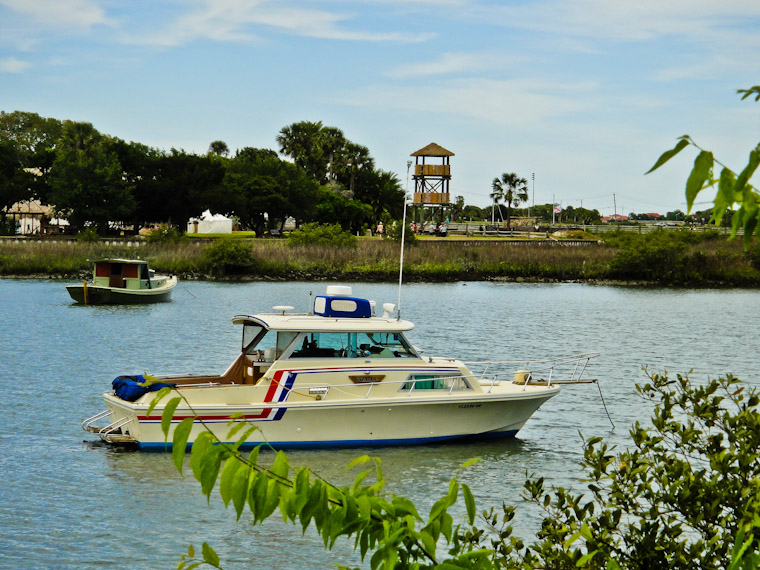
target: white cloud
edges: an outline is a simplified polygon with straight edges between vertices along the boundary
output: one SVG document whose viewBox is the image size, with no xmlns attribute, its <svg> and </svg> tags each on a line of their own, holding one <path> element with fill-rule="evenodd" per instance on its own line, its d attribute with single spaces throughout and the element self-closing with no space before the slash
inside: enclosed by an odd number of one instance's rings
<svg viewBox="0 0 760 570">
<path fill-rule="evenodd" d="M 444 53 L 437 60 L 400 65 L 391 70 L 387 75 L 396 78 L 409 78 L 429 76 L 451 75 L 465 73 L 469 74 L 486 71 L 493 71 L 507 66 L 510 62 L 506 57 L 486 53 Z"/>
<path fill-rule="evenodd" d="M 12 57 L 0 60 L 0 73 L 21 73 L 31 65 L 28 62 L 22 61 Z"/>
<path fill-rule="evenodd" d="M 97 0 L 0 0 L 0 4 L 21 15 L 28 17 L 37 23 L 56 28 L 64 28 L 87 29 L 99 25 L 111 25 L 111 21 L 106 16 L 104 11 Z"/>
<path fill-rule="evenodd" d="M 760 4 L 754 0 L 733 0 L 729 2 L 715 2 L 711 0 L 646 0 L 611 2 L 607 0 L 579 0 L 570 2 L 549 1 L 497 8 L 483 6 L 476 9 L 481 19 L 488 17 L 489 21 L 513 27 L 539 30 L 573 36 L 634 41 L 647 40 L 658 37 L 679 35 L 690 37 L 705 38 L 731 27 L 742 27 L 760 16 Z"/>
<path fill-rule="evenodd" d="M 357 92 L 346 93 L 333 101 L 347 105 L 430 113 L 439 113 L 451 120 L 458 118 L 478 119 L 491 124 L 513 127 L 526 127 L 545 122 L 552 118 L 587 110 L 590 104 L 586 99 L 593 89 L 592 84 L 554 85 L 528 80 L 495 80 L 474 78 L 448 81 L 439 85 L 409 86 L 371 86 Z"/>
<path fill-rule="evenodd" d="M 199 39 L 209 39 L 229 42 L 250 41 L 264 29 L 271 29 L 298 36 L 337 40 L 383 42 L 420 42 L 430 38 L 433 34 L 404 34 L 396 32 L 383 32 L 363 30 L 353 26 L 346 28 L 340 25 L 353 19 L 352 15 L 315 9 L 302 8 L 283 1 L 259 0 L 202 0 L 197 8 L 178 18 L 171 24 L 159 32 L 130 38 L 131 43 L 162 45 L 180 45 Z"/>
</svg>

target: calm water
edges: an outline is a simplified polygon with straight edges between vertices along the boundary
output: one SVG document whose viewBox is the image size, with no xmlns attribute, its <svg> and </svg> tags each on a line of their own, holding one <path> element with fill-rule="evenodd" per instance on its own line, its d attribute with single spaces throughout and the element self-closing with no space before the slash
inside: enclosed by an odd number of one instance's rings
<svg viewBox="0 0 760 570">
<path fill-rule="evenodd" d="M 120 373 L 219 372 L 238 354 L 240 330 L 229 322 L 234 314 L 268 310 L 277 303 L 307 309 L 309 290 L 322 293 L 325 284 L 240 284 L 180 283 L 171 303 L 139 307 L 82 307 L 71 304 L 62 282 L 0 280 L 0 568 L 172 568 L 189 543 L 210 542 L 220 554 L 226 569 L 330 567 L 335 560 L 351 566 L 361 563 L 348 544 L 341 543 L 331 552 L 324 552 L 319 539 L 275 518 L 256 528 L 223 509 L 216 495 L 208 505 L 191 476 L 179 476 L 167 455 L 118 451 L 96 444 L 80 428 L 80 420 L 102 410 L 101 395 Z M 369 452 L 382 458 L 391 491 L 411 496 L 425 512 L 446 490 L 446 482 L 462 463 L 475 455 L 485 459 L 461 476 L 471 485 L 481 508 L 506 501 L 517 505 L 526 471 L 546 476 L 554 484 L 581 488 L 576 460 L 583 454 L 579 433 L 602 436 L 623 445 L 631 422 L 648 418 L 650 409 L 636 395 L 634 384 L 645 380 L 642 365 L 653 371 L 687 372 L 699 380 L 731 372 L 750 382 L 757 381 L 755 315 L 760 314 L 760 291 L 633 289 L 572 284 L 545 285 L 460 283 L 404 286 L 401 315 L 418 324 L 409 337 L 429 354 L 454 355 L 467 360 L 524 358 L 595 351 L 602 353 L 593 366 L 592 377 L 598 377 L 616 428 L 612 430 L 594 385 L 568 387 L 534 416 L 515 440 L 496 443 L 377 449 Z M 291 464 L 307 464 L 329 480 L 346 481 L 345 464 L 367 450 L 290 451 Z M 354 292 L 381 302 L 396 302 L 397 289 L 390 285 L 354 285 Z M 519 507 L 519 534 L 527 539 L 537 520 L 535 511 L 525 504 Z"/>
</svg>

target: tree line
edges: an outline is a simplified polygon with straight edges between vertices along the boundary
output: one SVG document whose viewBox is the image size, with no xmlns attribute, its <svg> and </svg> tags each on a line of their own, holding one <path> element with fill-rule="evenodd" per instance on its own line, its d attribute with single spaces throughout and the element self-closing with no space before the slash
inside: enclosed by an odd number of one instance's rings
<svg viewBox="0 0 760 570">
<path fill-rule="evenodd" d="M 382 218 L 400 219 L 404 205 L 404 191 L 396 174 L 376 168 L 368 148 L 348 140 L 339 129 L 305 121 L 284 127 L 277 136 L 280 153 L 292 161 L 281 158 L 275 150 L 244 147 L 231 156 L 225 142 L 213 140 L 204 156 L 173 148 L 168 152 L 98 132 L 90 123 L 40 117 L 36 112 L 0 112 L 0 213 L 18 201 L 36 199 L 55 206 L 56 213 L 68 219 L 74 232 L 91 225 L 104 235 L 113 224 L 138 227 L 164 221 L 182 227 L 188 219 L 206 210 L 235 216 L 242 227 L 263 235 L 291 216 L 298 222 L 336 223 L 355 233 Z"/>
</svg>

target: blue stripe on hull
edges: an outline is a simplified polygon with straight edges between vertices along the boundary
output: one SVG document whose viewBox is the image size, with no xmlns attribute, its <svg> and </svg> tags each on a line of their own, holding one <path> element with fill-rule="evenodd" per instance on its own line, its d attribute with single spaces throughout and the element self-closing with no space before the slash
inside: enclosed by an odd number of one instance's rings
<svg viewBox="0 0 760 570">
<path fill-rule="evenodd" d="M 460 436 L 450 436 L 419 438 L 399 439 L 355 440 L 323 441 L 302 441 L 268 442 L 273 447 L 279 449 L 317 449 L 340 448 L 398 446 L 409 445 L 419 445 L 446 442 L 477 441 L 503 439 L 516 437 L 518 430 L 510 430 L 501 432 L 492 432 Z M 145 451 L 171 451 L 172 443 L 144 443 L 138 442 L 138 447 Z M 264 442 L 246 442 L 240 446 L 241 450 L 251 449 L 259 445 L 268 445 Z"/>
</svg>

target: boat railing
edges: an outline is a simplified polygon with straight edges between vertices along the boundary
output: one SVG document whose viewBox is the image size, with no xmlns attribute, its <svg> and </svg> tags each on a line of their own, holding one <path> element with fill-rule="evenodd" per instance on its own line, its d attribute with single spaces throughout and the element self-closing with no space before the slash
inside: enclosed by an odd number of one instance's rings
<svg viewBox="0 0 760 570">
<path fill-rule="evenodd" d="M 596 380 L 583 378 L 590 359 L 597 357 L 600 353 L 582 353 L 572 355 L 540 360 L 478 361 L 464 363 L 472 370 L 481 368 L 480 372 L 475 374 L 480 378 L 481 386 L 489 386 L 489 391 L 496 385 L 503 381 L 514 381 L 527 385 L 540 383 L 548 385 L 557 384 L 569 384 L 592 383 Z"/>
</svg>

